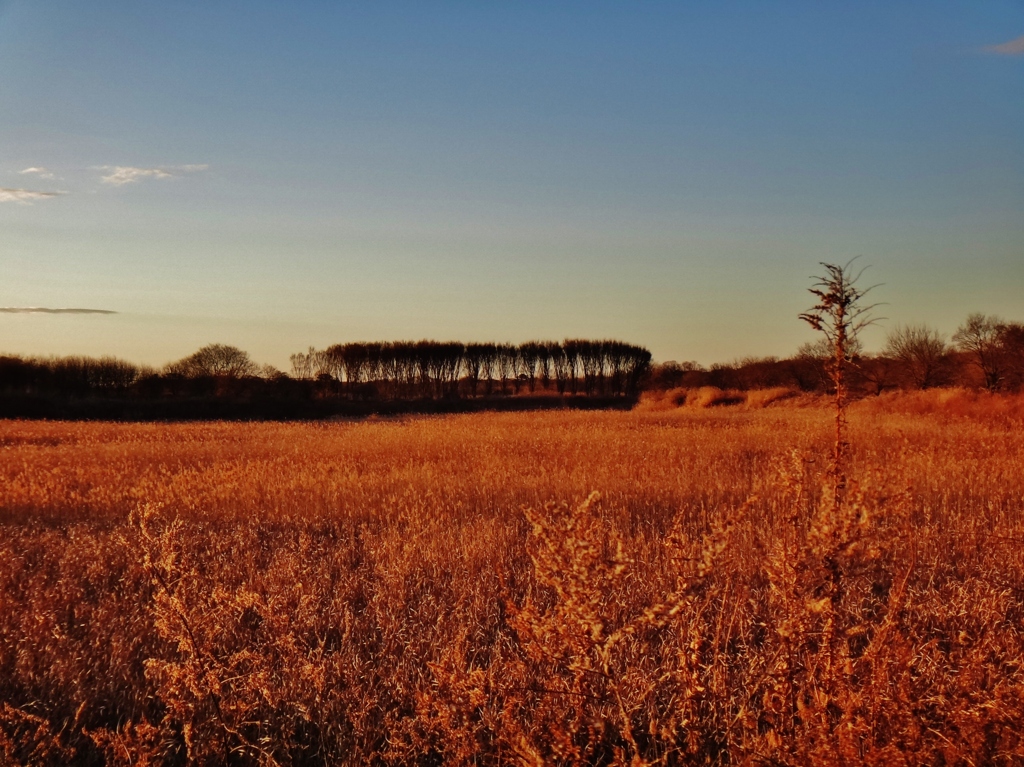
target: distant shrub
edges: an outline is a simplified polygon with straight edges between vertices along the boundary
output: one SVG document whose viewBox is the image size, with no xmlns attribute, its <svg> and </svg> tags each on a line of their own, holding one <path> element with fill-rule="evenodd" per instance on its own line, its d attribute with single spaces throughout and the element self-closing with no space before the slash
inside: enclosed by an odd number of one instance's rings
<svg viewBox="0 0 1024 767">
<path fill-rule="evenodd" d="M 746 392 L 745 407 L 757 409 L 769 406 L 775 403 L 791 399 L 798 396 L 799 392 L 794 389 L 787 387 L 773 387 L 773 388 L 753 390 Z"/>
<path fill-rule="evenodd" d="M 685 405 L 688 389 L 681 387 L 665 390 L 651 390 L 643 392 L 635 409 L 642 412 L 668 411 L 676 409 Z"/>
<path fill-rule="evenodd" d="M 705 408 L 720 406 L 742 404 L 747 397 L 743 392 L 735 390 L 725 390 L 711 386 L 707 386 L 688 392 L 686 399 L 686 405 L 690 407 Z"/>
<path fill-rule="evenodd" d="M 856 403 L 858 410 L 868 413 L 924 415 L 936 415 L 954 417 L 966 417 L 976 420 L 1001 419 L 1024 420 L 1024 394 L 993 394 L 984 390 L 969 389 L 957 387 L 910 391 L 897 391 L 866 399 Z"/>
</svg>

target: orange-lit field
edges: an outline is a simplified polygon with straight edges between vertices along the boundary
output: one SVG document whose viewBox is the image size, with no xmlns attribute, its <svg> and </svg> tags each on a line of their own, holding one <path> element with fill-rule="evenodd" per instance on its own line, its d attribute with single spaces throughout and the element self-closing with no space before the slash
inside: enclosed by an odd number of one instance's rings
<svg viewBox="0 0 1024 767">
<path fill-rule="evenodd" d="M 953 391 L 878 397 L 850 408 L 853 489 L 840 516 L 820 504 L 830 446 L 830 412 L 822 402 L 751 397 L 748 405 L 700 408 L 648 401 L 633 412 L 515 413 L 317 424 L 147 424 L 0 422 L 0 764 L 648 764 L 1020 764 L 1024 751 L 1024 400 Z"/>
</svg>

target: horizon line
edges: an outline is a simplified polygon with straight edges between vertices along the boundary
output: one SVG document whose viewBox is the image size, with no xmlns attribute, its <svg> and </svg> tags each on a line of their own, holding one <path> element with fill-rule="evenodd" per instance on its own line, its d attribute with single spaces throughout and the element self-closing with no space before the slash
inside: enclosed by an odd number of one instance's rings
<svg viewBox="0 0 1024 767">
<path fill-rule="evenodd" d="M 119 313 L 113 310 L 82 308 L 57 308 L 35 307 L 0 307 L 0 313 L 32 313 L 55 314 L 116 314 Z"/>
</svg>

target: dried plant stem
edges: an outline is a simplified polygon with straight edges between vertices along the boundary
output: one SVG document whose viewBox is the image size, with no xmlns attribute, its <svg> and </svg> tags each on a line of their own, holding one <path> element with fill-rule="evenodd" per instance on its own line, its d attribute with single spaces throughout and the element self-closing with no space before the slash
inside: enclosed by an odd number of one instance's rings
<svg viewBox="0 0 1024 767">
<path fill-rule="evenodd" d="M 823 333 L 831 346 L 832 354 L 827 371 L 834 390 L 834 443 L 831 468 L 832 480 L 832 511 L 838 514 L 847 486 L 847 397 L 846 371 L 850 358 L 850 351 L 859 331 L 873 322 L 870 312 L 876 305 L 862 306 L 862 299 L 872 288 L 861 289 L 856 284 L 863 271 L 851 275 L 852 260 L 843 266 L 822 262 L 825 272 L 809 290 L 819 301 L 813 308 L 799 316 L 816 330 Z"/>
</svg>

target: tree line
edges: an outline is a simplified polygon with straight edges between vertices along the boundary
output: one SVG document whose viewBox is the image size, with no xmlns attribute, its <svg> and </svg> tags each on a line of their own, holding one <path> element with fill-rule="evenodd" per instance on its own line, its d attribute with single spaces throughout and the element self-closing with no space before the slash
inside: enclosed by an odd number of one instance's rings
<svg viewBox="0 0 1024 767">
<path fill-rule="evenodd" d="M 439 342 L 430 340 L 336 344 L 322 350 L 311 349 L 291 356 L 291 376 L 270 366 L 258 366 L 245 351 L 226 344 L 211 344 L 159 370 L 113 358 L 66 357 L 49 359 L 0 356 L 0 391 L 9 394 L 51 394 L 63 396 L 222 397 L 342 398 L 356 400 L 453 399 L 552 394 L 598 398 L 636 398 L 651 366 L 651 353 L 643 347 L 612 340 L 570 339 L 560 343 L 535 341 L 519 344 Z"/>
<path fill-rule="evenodd" d="M 973 312 L 948 339 L 935 329 L 923 324 L 899 325 L 888 333 L 884 347 L 878 354 L 865 353 L 856 339 L 851 344 L 848 374 L 851 393 L 862 396 L 897 390 L 914 390 L 950 386 L 1012 392 L 1024 390 L 1024 323 L 1007 321 L 995 316 Z M 691 362 L 678 363 L 673 361 L 653 366 L 647 386 L 658 389 L 693 388 L 704 386 L 745 390 L 778 387 L 790 387 L 809 392 L 828 392 L 832 388 L 827 366 L 833 350 L 823 338 L 817 342 L 804 344 L 793 357 L 782 359 L 772 357 L 746 358 L 731 364 L 716 364 L 707 368 Z"/>
<path fill-rule="evenodd" d="M 508 395 L 523 392 L 554 391 L 561 395 L 616 396 L 636 396 L 651 362 L 651 354 L 646 348 L 612 340 L 569 339 L 561 343 L 533 341 L 518 345 L 487 343 L 438 342 L 434 341 L 355 343 L 339 344 L 290 356 L 294 378 L 336 381 L 348 392 L 355 393 L 371 388 L 375 393 L 393 397 L 442 397 Z"/>
<path fill-rule="evenodd" d="M 618 341 L 571 339 L 560 342 L 533 341 L 521 344 L 409 341 L 338 344 L 291 355 L 291 375 L 267 365 L 258 365 L 246 351 L 224 344 L 211 344 L 158 370 L 112 357 L 94 358 L 79 356 L 40 358 L 0 355 L 0 394 L 9 397 L 164 399 L 212 398 L 241 400 L 398 402 L 407 400 L 468 401 L 551 395 L 629 400 L 646 388 L 661 389 L 715 386 L 726 390 L 789 387 L 808 392 L 830 392 L 828 369 L 830 350 L 823 342 L 804 344 L 791 358 L 752 358 L 704 367 L 693 362 L 652 364 L 648 349 Z M 1010 392 L 1024 390 L 1024 324 L 975 312 L 948 338 L 926 325 L 916 324 L 894 327 L 880 353 L 869 354 L 853 343 L 848 374 L 850 391 L 855 396 L 876 395 L 890 390 L 959 386 Z"/>
</svg>

